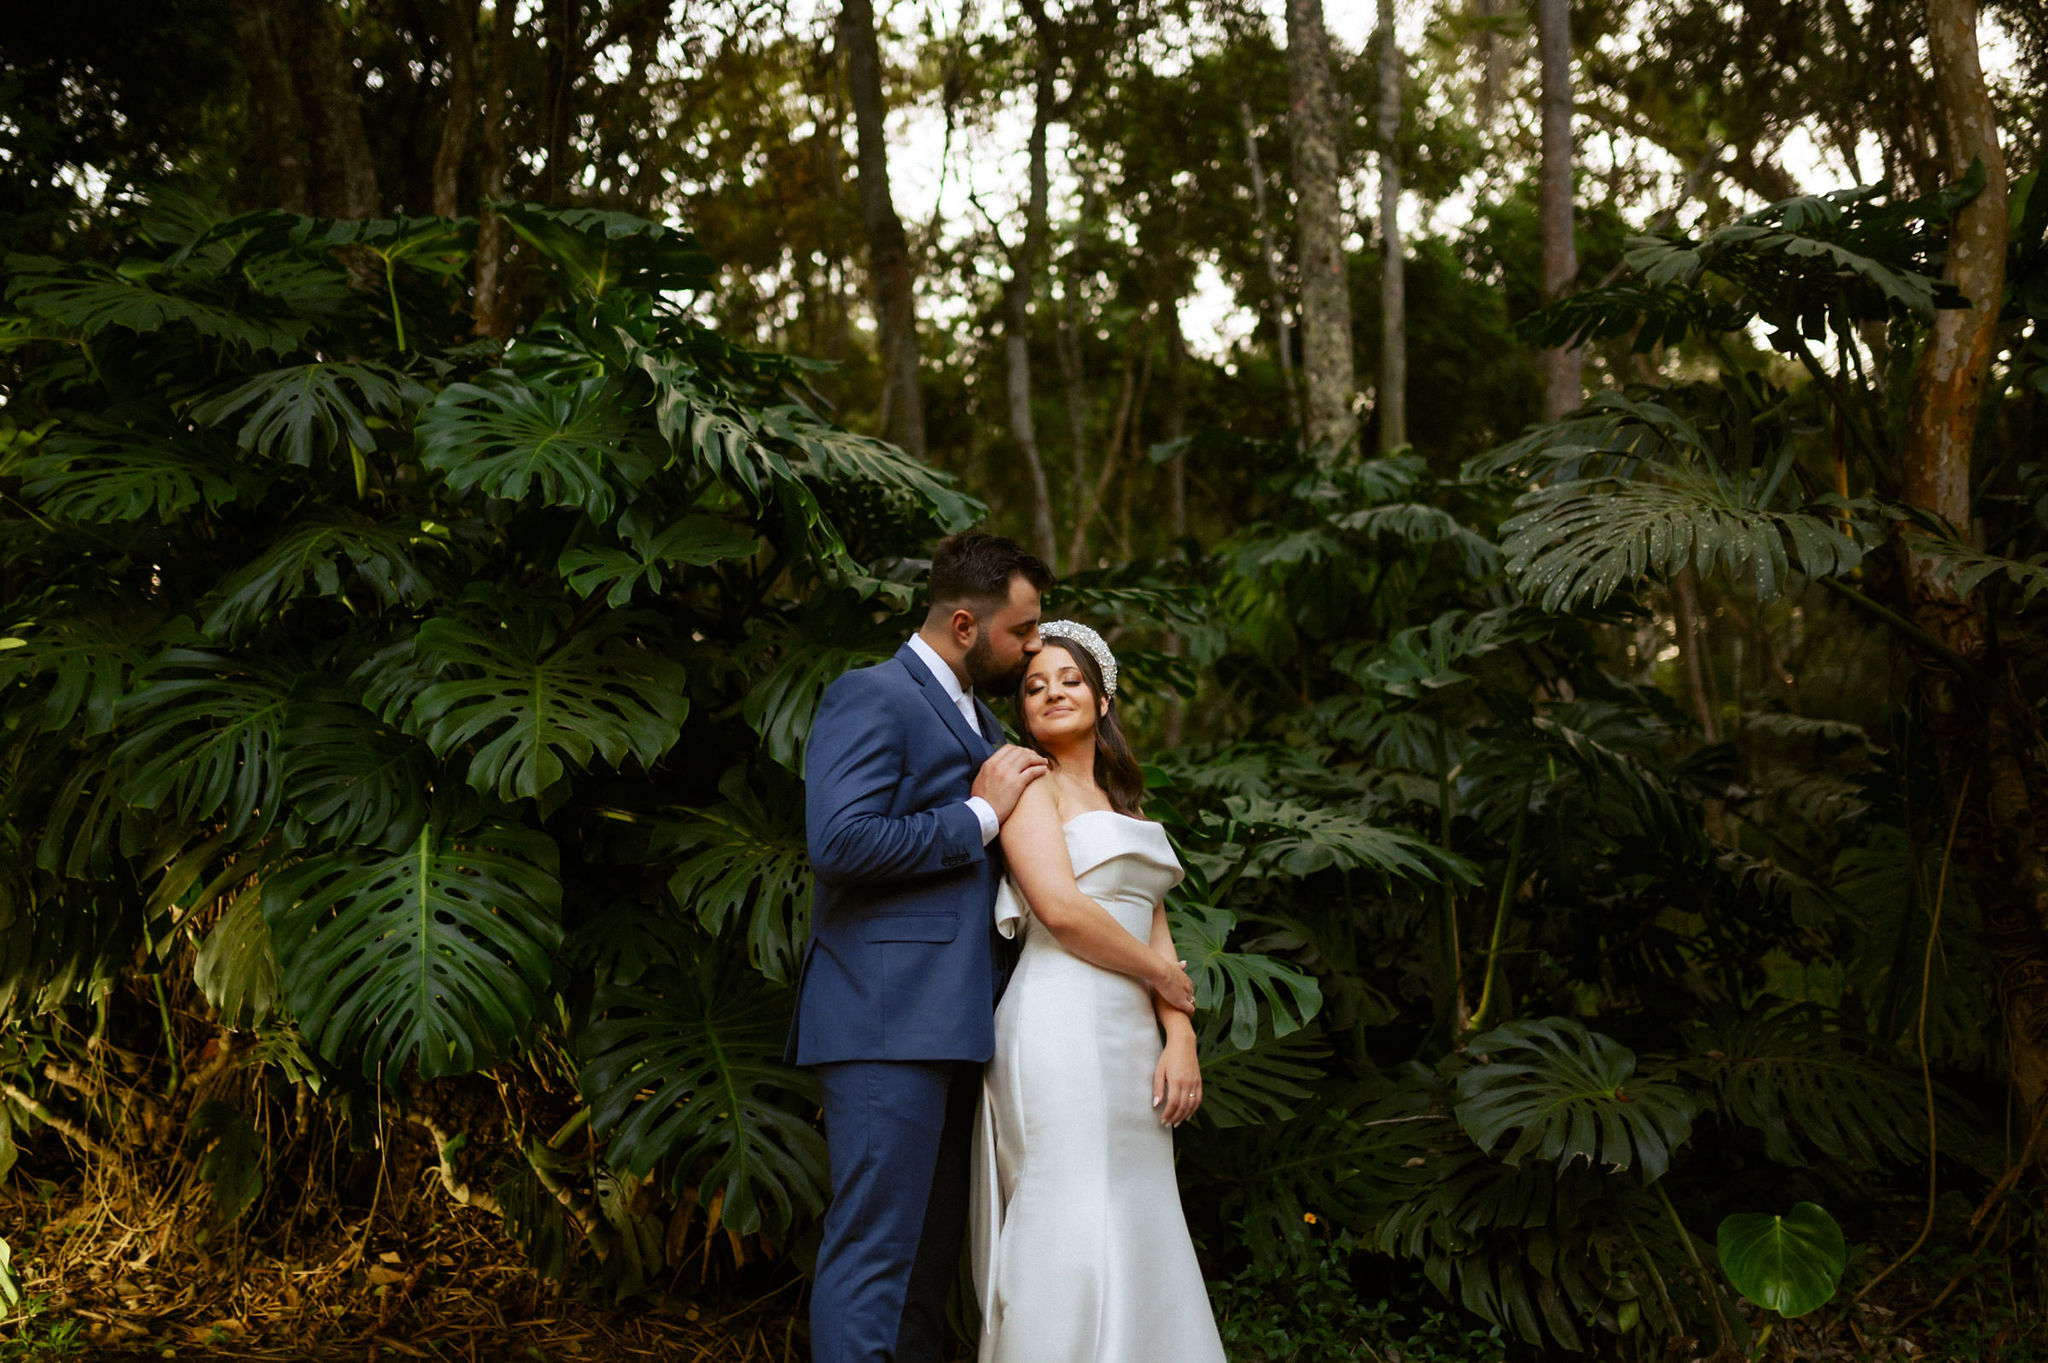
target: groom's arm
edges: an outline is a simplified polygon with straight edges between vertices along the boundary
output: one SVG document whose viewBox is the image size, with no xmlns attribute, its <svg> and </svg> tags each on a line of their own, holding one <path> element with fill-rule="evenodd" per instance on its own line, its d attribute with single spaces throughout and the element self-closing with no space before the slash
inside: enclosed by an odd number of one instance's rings
<svg viewBox="0 0 2048 1363">
<path fill-rule="evenodd" d="M 833 882 L 886 882 L 956 869 L 985 858 L 981 820 L 964 799 L 897 817 L 889 812 L 896 790 L 906 776 L 904 719 L 882 680 L 865 673 L 850 673 L 829 686 L 811 731 L 806 758 L 806 819 L 808 850 L 818 878 Z"/>
</svg>

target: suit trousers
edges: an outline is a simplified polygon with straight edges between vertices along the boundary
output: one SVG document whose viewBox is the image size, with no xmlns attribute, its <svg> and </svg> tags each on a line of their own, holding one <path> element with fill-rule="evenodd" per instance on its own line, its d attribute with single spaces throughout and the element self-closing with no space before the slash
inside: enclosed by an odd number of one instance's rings
<svg viewBox="0 0 2048 1363">
<path fill-rule="evenodd" d="M 956 1276 L 966 1224 L 972 1128 L 981 1090 L 982 1065 L 970 1062 L 856 1061 L 819 1065 L 832 1186 L 813 1283 L 811 1321 L 813 1363 L 941 1363 L 945 1356 L 945 1305 Z"/>
</svg>

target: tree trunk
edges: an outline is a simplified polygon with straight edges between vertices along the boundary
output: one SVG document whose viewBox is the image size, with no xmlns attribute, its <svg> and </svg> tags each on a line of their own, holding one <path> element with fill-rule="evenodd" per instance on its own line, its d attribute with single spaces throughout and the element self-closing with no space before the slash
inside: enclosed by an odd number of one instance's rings
<svg viewBox="0 0 2048 1363">
<path fill-rule="evenodd" d="M 432 202 L 435 215 L 452 218 L 461 212 L 460 180 L 477 99 L 475 69 L 477 0 L 449 0 L 447 50 L 450 70 L 448 109 L 432 171 Z"/>
<path fill-rule="evenodd" d="M 1071 462 L 1071 479 L 1068 510 L 1070 533 L 1067 561 L 1072 568 L 1085 562 L 1089 511 L 1087 500 L 1089 477 L 1086 436 L 1088 395 L 1077 316 L 1079 281 L 1070 273 L 1063 281 L 1058 308 L 1056 346 L 1067 417 Z"/>
<path fill-rule="evenodd" d="M 1389 454 L 1407 444 L 1405 405 L 1407 382 L 1404 243 L 1398 215 L 1401 188 L 1398 143 L 1401 108 L 1402 61 L 1397 41 L 1392 0 L 1379 0 L 1378 17 L 1380 30 L 1378 128 L 1379 205 L 1383 251 L 1381 299 L 1381 358 L 1376 407 L 1379 453 Z"/>
<path fill-rule="evenodd" d="M 1239 107 L 1254 198 L 1255 217 L 1262 261 L 1271 292 L 1277 361 L 1290 409 L 1300 422 L 1301 395 L 1294 375 L 1292 330 L 1287 311 L 1287 291 L 1283 284 L 1279 254 L 1270 225 L 1266 185 L 1249 101 L 1241 100 Z"/>
<path fill-rule="evenodd" d="M 494 0 L 489 75 L 482 103 L 483 151 L 480 173 L 481 196 L 487 203 L 505 197 L 508 159 L 507 119 L 509 112 L 512 49 L 517 37 L 515 0 Z M 473 310 L 477 334 L 490 337 L 507 337 L 513 329 L 514 312 L 506 284 L 509 231 L 501 215 L 487 209 L 479 227 Z"/>
<path fill-rule="evenodd" d="M 1320 0 L 1286 0 L 1288 63 L 1291 98 L 1289 125 L 1295 187 L 1301 291 L 1301 319 L 1307 414 L 1305 443 L 1323 459 L 1332 458 L 1351 444 L 1356 435 L 1351 319 L 1332 87 Z"/>
<path fill-rule="evenodd" d="M 1185 342 L 1179 315 L 1180 299 L 1170 299 L 1164 310 L 1167 398 L 1163 435 L 1168 443 L 1180 441 L 1186 437 Z M 1181 447 L 1168 462 L 1168 517 L 1172 548 L 1162 558 L 1180 550 L 1180 543 L 1188 533 L 1186 482 L 1186 449 Z M 1176 691 L 1168 691 L 1163 708 L 1162 735 L 1164 747 L 1178 747 L 1184 738 L 1185 701 Z M 1184 645 L 1177 632 L 1168 632 L 1163 642 L 1163 652 L 1178 658 Z"/>
<path fill-rule="evenodd" d="M 2042 774 L 2033 758 L 2042 740 L 2036 715 L 2000 656 L 1980 597 L 1965 598 L 1906 542 L 1906 586 L 1912 619 L 1966 665 L 1922 654 L 1920 682 L 1926 722 L 1940 757 L 1945 794 L 1959 812 L 1957 866 L 1967 868 L 1982 911 L 1986 944 L 1996 978 L 2021 1143 L 2048 1118 L 2048 853 L 2042 845 Z M 1977 0 L 1927 0 L 1929 52 L 1955 178 L 1979 162 L 1987 175 L 1984 191 L 1960 209 L 1950 228 L 1943 277 L 1972 302 L 1970 308 L 1938 310 L 1913 374 L 1902 453 L 1904 498 L 1967 538 L 1971 519 L 1971 454 L 1980 403 L 2003 299 L 2008 205 L 2007 173 L 1977 51 Z"/>
<path fill-rule="evenodd" d="M 1021 242 L 1010 254 L 1010 275 L 1004 293 L 1007 416 L 1012 440 L 1024 465 L 1031 502 L 1033 552 L 1057 572 L 1058 547 L 1048 483 L 1032 417 L 1032 381 L 1028 341 L 1032 295 L 1047 228 L 1049 189 L 1047 137 L 1055 106 L 1055 82 L 1058 56 L 1054 35 L 1041 3 L 1025 4 L 1034 23 L 1038 53 L 1034 90 L 1034 118 L 1028 145 L 1029 177 L 1025 231 Z"/>
<path fill-rule="evenodd" d="M 906 235 L 891 198 L 886 161 L 886 104 L 882 85 L 872 0 L 845 0 L 838 26 L 839 43 L 845 56 L 856 127 L 859 196 L 867 244 L 884 390 L 884 408 L 890 414 L 885 435 L 918 459 L 925 454 L 925 428 L 919 380 L 919 352 L 913 292 L 914 278 Z"/>
<path fill-rule="evenodd" d="M 563 206 L 571 179 L 569 146 L 571 123 L 570 102 L 581 64 L 582 0 L 543 0 L 542 14 L 545 48 L 542 136 L 543 163 L 539 186 L 540 201 L 551 207 Z"/>
<path fill-rule="evenodd" d="M 1537 24 L 1541 74 L 1541 124 L 1540 216 L 1542 249 L 1542 299 L 1547 303 L 1561 296 L 1571 285 L 1577 273 L 1573 217 L 1572 51 L 1567 0 L 1537 0 Z M 1582 402 L 1581 354 L 1576 348 L 1560 347 L 1544 352 L 1545 384 L 1542 412 L 1544 420 L 1557 420 Z"/>
<path fill-rule="evenodd" d="M 234 0 L 230 9 L 251 94 L 250 122 L 254 136 L 264 147 L 276 205 L 288 212 L 303 214 L 310 212 L 311 204 L 302 136 L 290 77 L 279 48 L 277 17 L 269 0 Z"/>
<path fill-rule="evenodd" d="M 314 211 L 325 216 L 359 219 L 378 217 L 379 199 L 375 169 L 342 40 L 328 0 L 297 0 L 294 13 L 297 40 L 289 48 L 312 151 L 312 200 Z"/>
</svg>

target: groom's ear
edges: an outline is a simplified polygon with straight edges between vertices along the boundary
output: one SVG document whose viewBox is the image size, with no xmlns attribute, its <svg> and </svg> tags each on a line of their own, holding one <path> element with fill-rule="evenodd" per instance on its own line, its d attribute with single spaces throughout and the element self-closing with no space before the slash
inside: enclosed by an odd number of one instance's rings
<svg viewBox="0 0 2048 1363">
<path fill-rule="evenodd" d="M 953 609 L 948 618 L 948 629 L 951 634 L 963 647 L 971 646 L 975 639 L 979 621 L 970 609 L 962 606 Z"/>
</svg>

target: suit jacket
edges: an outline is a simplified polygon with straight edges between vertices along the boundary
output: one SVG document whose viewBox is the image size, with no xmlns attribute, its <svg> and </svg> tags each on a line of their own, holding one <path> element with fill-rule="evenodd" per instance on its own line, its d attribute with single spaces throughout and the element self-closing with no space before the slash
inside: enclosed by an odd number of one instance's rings
<svg viewBox="0 0 2048 1363">
<path fill-rule="evenodd" d="M 993 1006 L 1007 973 L 1006 947 L 994 929 L 992 906 L 1002 872 L 998 849 L 982 845 L 979 820 L 966 804 L 974 777 L 996 744 L 976 733 L 918 655 L 906 644 L 892 660 L 841 675 L 825 692 L 807 747 L 806 822 L 809 855 L 816 877 L 811 936 L 799 980 L 797 1008 L 784 1058 L 805 1065 L 855 1060 L 986 1061 L 993 1053 Z M 976 698 L 984 732 L 1001 736 L 994 715 Z"/>
</svg>

